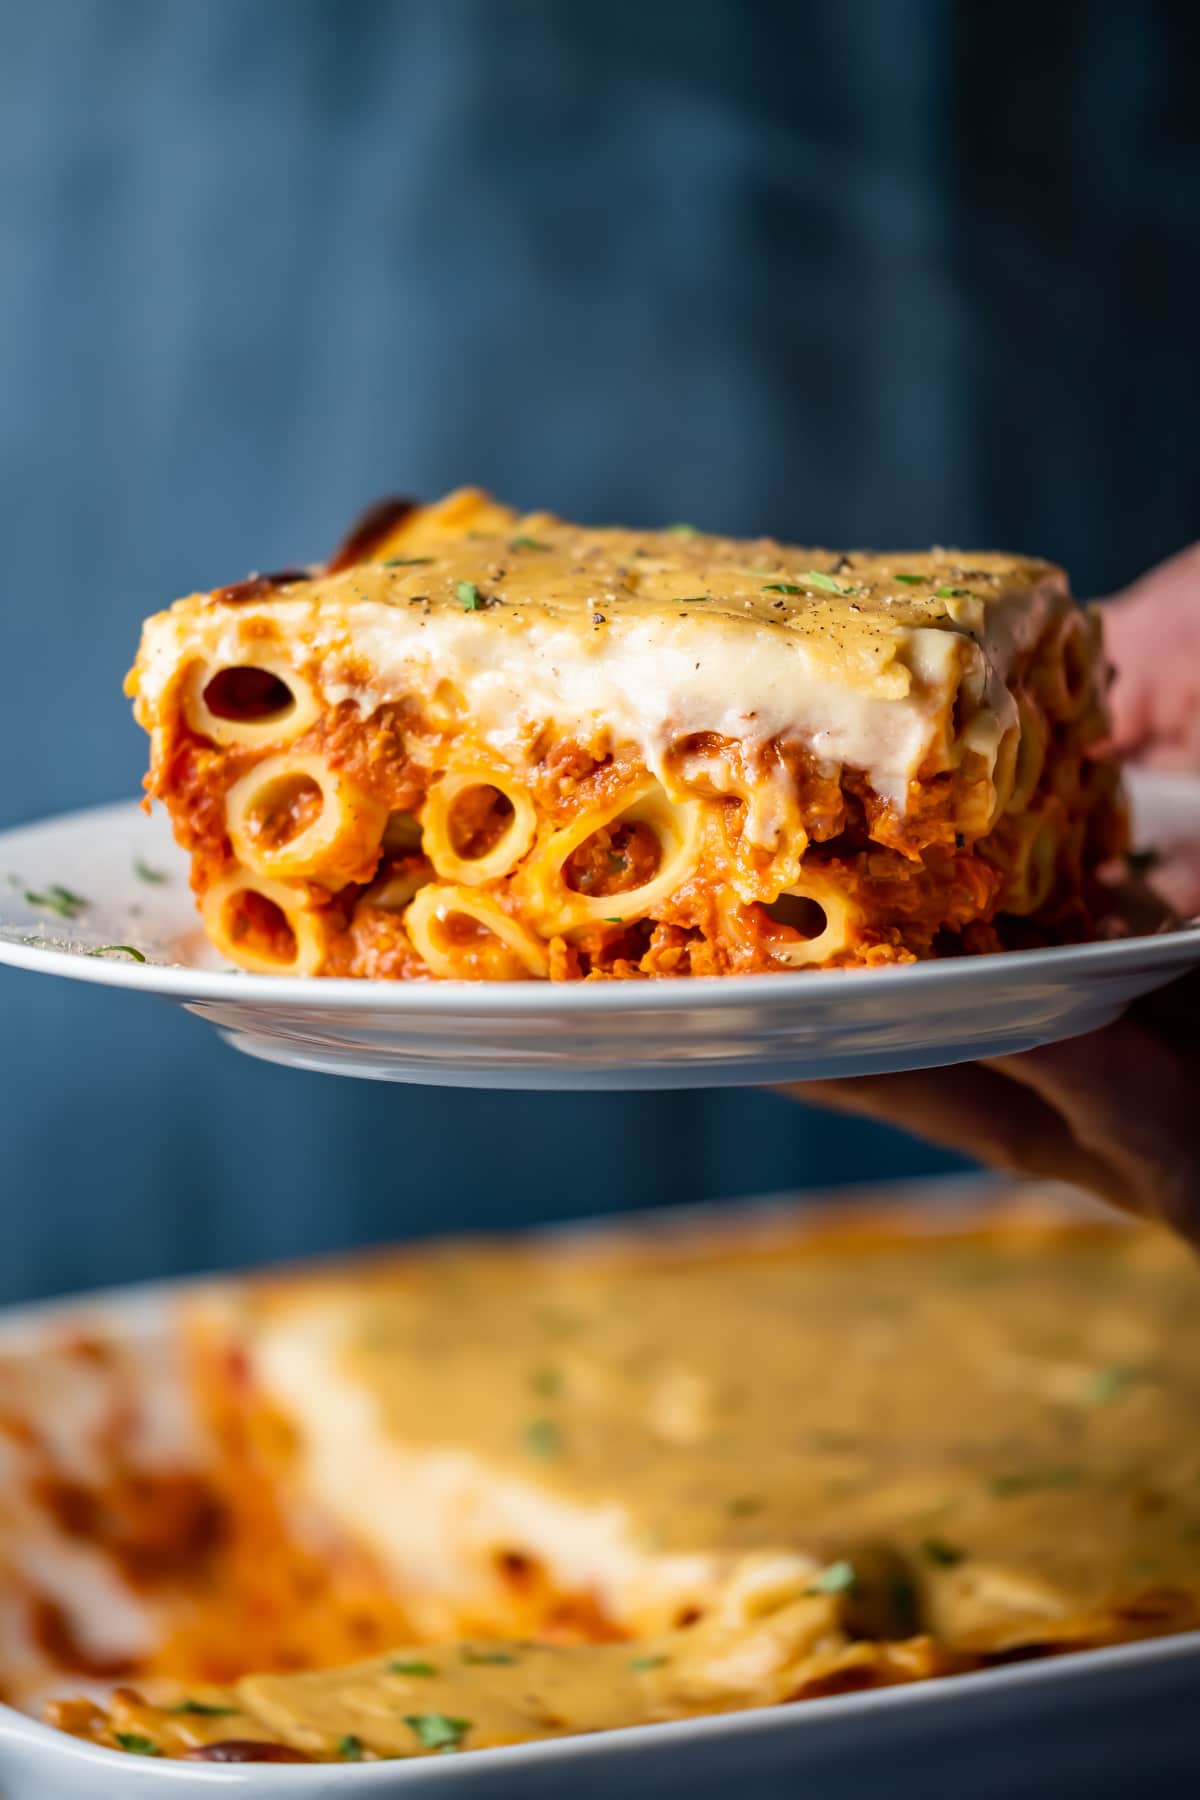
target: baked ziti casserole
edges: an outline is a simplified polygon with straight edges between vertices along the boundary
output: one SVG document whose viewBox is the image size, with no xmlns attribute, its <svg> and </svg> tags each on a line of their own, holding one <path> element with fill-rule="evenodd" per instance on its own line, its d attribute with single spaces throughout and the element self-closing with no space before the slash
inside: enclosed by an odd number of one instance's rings
<svg viewBox="0 0 1200 1800">
<path fill-rule="evenodd" d="M 1124 816 L 1116 767 L 1105 754 L 1105 674 L 1097 617 L 1072 600 L 1063 572 L 1045 563 L 991 553 L 847 554 L 711 536 L 681 525 L 664 531 L 580 528 L 546 514 L 520 515 L 472 489 L 427 507 L 394 502 L 375 510 L 324 569 L 291 569 L 186 598 L 148 621 L 129 687 L 153 747 L 148 792 L 164 802 L 186 850 L 207 936 L 225 957 L 247 971 L 391 978 L 549 979 L 697 975 L 874 965 L 1093 936 L 1101 902 L 1095 871 L 1124 848 Z"/>
<path fill-rule="evenodd" d="M 207 1761 L 365 1761 L 453 1752 L 829 1696 L 1183 1630 L 1200 1624 L 1200 1273 L 1189 1250 L 1150 1227 L 1092 1226 L 1025 1204 L 963 1226 L 924 1213 L 794 1215 L 573 1240 L 438 1246 L 332 1272 L 250 1281 L 199 1302 L 188 1325 L 193 1376 L 216 1448 L 217 1521 L 190 1551 L 198 1590 L 186 1631 L 133 1667 L 110 1700 L 60 1699 L 50 1716 L 68 1732 L 137 1754 Z M 72 1517 L 105 1519 L 110 1508 L 75 1500 Z"/>
</svg>

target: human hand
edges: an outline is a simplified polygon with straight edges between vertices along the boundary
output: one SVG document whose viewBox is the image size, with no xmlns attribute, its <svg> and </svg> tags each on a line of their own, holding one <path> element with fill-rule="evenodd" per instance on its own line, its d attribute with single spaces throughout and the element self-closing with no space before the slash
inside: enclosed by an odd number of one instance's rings
<svg viewBox="0 0 1200 1800">
<path fill-rule="evenodd" d="M 1080 1185 L 1124 1211 L 1164 1223 L 1200 1247 L 1200 976 L 1192 976 L 1137 1003 L 1123 1018 L 1099 1032 L 1018 1055 L 950 1068 L 801 1084 L 782 1091 L 798 1099 L 880 1119 L 1002 1170 Z"/>
<path fill-rule="evenodd" d="M 1100 1032 L 1023 1054 L 952 1068 L 807 1084 L 784 1090 L 796 1098 L 881 1119 L 1001 1169 L 1073 1182 L 1128 1212 L 1163 1222 L 1200 1246 L 1200 976 L 1193 976 L 1137 1003 L 1123 1018 Z M 1150 571 L 1104 607 L 1105 639 L 1115 670 L 1112 704 L 1115 748 L 1128 760 L 1155 768 L 1200 771 L 1200 544 Z M 1200 841 L 1174 848 L 1153 874 L 1154 889 L 1180 913 L 1200 912 Z"/>
<path fill-rule="evenodd" d="M 1115 672 L 1111 698 L 1114 745 L 1121 755 L 1151 767 L 1200 771 L 1200 542 L 1157 566 L 1105 605 L 1103 615 L 1105 642 Z"/>
<path fill-rule="evenodd" d="M 1197 543 L 1149 572 L 1104 607 L 1105 642 L 1115 671 L 1111 699 L 1114 747 L 1126 760 L 1151 768 L 1200 772 L 1200 547 Z M 1171 846 L 1153 874 L 1153 889 L 1182 916 L 1200 911 L 1200 819 L 1195 844 Z"/>
</svg>

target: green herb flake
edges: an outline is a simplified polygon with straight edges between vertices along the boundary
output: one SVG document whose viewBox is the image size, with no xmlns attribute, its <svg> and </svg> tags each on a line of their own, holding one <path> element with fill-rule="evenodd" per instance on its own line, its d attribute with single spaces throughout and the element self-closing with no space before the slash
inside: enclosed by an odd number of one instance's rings
<svg viewBox="0 0 1200 1800">
<path fill-rule="evenodd" d="M 663 1654 L 646 1654 L 631 1658 L 629 1665 L 630 1669 L 639 1672 L 650 1671 L 664 1666 L 669 1659 Z"/>
<path fill-rule="evenodd" d="M 131 1754 L 152 1757 L 162 1757 L 165 1753 L 153 1740 L 141 1734 L 115 1731 L 114 1736 L 121 1749 Z"/>
<path fill-rule="evenodd" d="M 361 1738 L 354 1734 L 345 1734 L 339 1741 L 337 1748 L 337 1754 L 342 1760 L 354 1762 L 362 1761 L 364 1756 L 364 1748 Z"/>
<path fill-rule="evenodd" d="M 147 958 L 143 952 L 133 946 L 120 944 L 113 944 L 100 946 L 86 951 L 87 955 L 93 957 L 102 957 L 111 954 L 122 954 L 127 956 L 137 963 L 143 964 L 147 963 Z"/>
<path fill-rule="evenodd" d="M 560 1429 L 554 1421 L 547 1419 L 541 1419 L 531 1422 L 527 1427 L 524 1435 L 526 1450 L 532 1455 L 543 1460 L 553 1459 L 561 1453 L 562 1442 Z"/>
<path fill-rule="evenodd" d="M 965 588 L 948 586 L 941 586 L 935 590 L 934 597 L 939 599 L 960 598 L 976 598 L 973 591 Z"/>
<path fill-rule="evenodd" d="M 989 1484 L 993 1495 L 1000 1498 L 1015 1497 L 1040 1490 L 1080 1486 L 1084 1478 L 1081 1471 L 1074 1467 L 1062 1466 L 1004 1474 L 994 1477 Z"/>
<path fill-rule="evenodd" d="M 953 1567 L 964 1560 L 965 1551 L 937 1536 L 924 1539 L 921 1548 L 924 1556 L 929 1563 L 940 1567 Z"/>
<path fill-rule="evenodd" d="M 681 537 L 691 537 L 697 535 L 697 528 L 687 523 L 675 523 L 666 527 L 667 533 Z"/>
<path fill-rule="evenodd" d="M 810 1594 L 846 1592 L 856 1588 L 858 1577 L 853 1564 L 847 1560 L 838 1560 L 819 1571 L 805 1591 Z"/>
<path fill-rule="evenodd" d="M 462 1741 L 471 1726 L 471 1720 L 453 1717 L 442 1713 L 430 1713 L 417 1715 L 406 1715 L 404 1721 L 414 1733 L 425 1748 L 442 1753 L 456 1752 L 462 1748 Z"/>
<path fill-rule="evenodd" d="M 403 1660 L 399 1659 L 388 1662 L 388 1672 L 413 1677 L 432 1677 L 438 1675 L 438 1667 L 428 1660 Z"/>
<path fill-rule="evenodd" d="M 707 594 L 694 594 L 692 595 L 681 595 L 673 597 L 673 603 L 678 604 L 688 604 L 704 602 L 712 597 Z"/>
<path fill-rule="evenodd" d="M 518 1659 L 508 1651 L 500 1649 L 494 1650 L 479 1650 L 464 1646 L 461 1652 L 461 1661 L 468 1666 L 504 1666 L 516 1664 Z"/>
<path fill-rule="evenodd" d="M 784 582 L 772 582 L 764 585 L 762 591 L 790 595 L 802 595 L 807 591 L 804 587 L 794 583 Z"/>
<path fill-rule="evenodd" d="M 613 923 L 621 926 L 624 922 L 623 918 L 618 916 L 605 916 L 602 922 Z"/>
<path fill-rule="evenodd" d="M 729 1500 L 725 1509 L 727 1516 L 733 1519 L 747 1518 L 759 1513 L 763 1508 L 764 1502 L 761 1497 L 750 1495 L 736 1496 Z"/>
<path fill-rule="evenodd" d="M 60 884 L 50 884 L 44 892 L 24 891 L 24 901 L 30 906 L 47 911 L 67 920 L 73 920 L 87 907 L 87 901 Z"/>
<path fill-rule="evenodd" d="M 186 1697 L 166 1709 L 174 1714 L 207 1717 L 233 1716 L 237 1709 L 228 1705 L 206 1703 L 190 1697 Z"/>
<path fill-rule="evenodd" d="M 926 575 L 910 573 L 897 573 L 891 578 L 895 581 L 908 585 L 922 585 L 930 578 Z"/>
<path fill-rule="evenodd" d="M 1088 1384 L 1086 1397 L 1092 1405 L 1101 1406 L 1109 1404 L 1140 1378 L 1139 1372 L 1127 1366 L 1115 1365 L 1095 1371 Z"/>
<path fill-rule="evenodd" d="M 395 556 L 383 560 L 383 567 L 421 566 L 432 564 L 435 559 L 428 556 Z"/>
<path fill-rule="evenodd" d="M 800 579 L 808 586 L 824 591 L 841 595 L 851 594 L 859 590 L 853 585 L 846 585 L 836 580 L 833 576 L 818 570 L 804 571 Z"/>
<path fill-rule="evenodd" d="M 472 611 L 481 610 L 484 604 L 476 584 L 468 581 L 460 581 L 455 584 L 455 593 L 464 611 Z"/>
<path fill-rule="evenodd" d="M 533 1392 L 543 1398 L 552 1399 L 558 1396 L 562 1389 L 562 1376 L 560 1370 L 548 1365 L 532 1371 L 529 1378 L 529 1384 Z"/>
<path fill-rule="evenodd" d="M 528 536 L 518 536 L 510 540 L 510 548 L 516 551 L 524 550 L 537 551 L 547 551 L 551 549 L 551 545 Z"/>
<path fill-rule="evenodd" d="M 168 879 L 167 872 L 146 863 L 140 856 L 134 863 L 134 870 L 136 877 L 147 884 L 156 885 L 164 884 Z"/>
</svg>

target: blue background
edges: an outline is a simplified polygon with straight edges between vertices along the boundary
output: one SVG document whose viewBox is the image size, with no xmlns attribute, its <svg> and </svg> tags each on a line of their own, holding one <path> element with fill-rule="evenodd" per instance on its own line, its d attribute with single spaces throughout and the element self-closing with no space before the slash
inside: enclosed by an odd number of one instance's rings
<svg viewBox="0 0 1200 1800">
<path fill-rule="evenodd" d="M 1200 7 L 1133 0 L 991 5 L 941 0 L 607 0 L 44 0 L 0 8 L 0 561 L 3 577 L 0 825 L 137 791 L 146 751 L 119 690 L 143 616 L 182 592 L 324 553 L 364 501 L 388 489 L 429 494 L 476 479 L 510 499 L 592 519 L 675 520 L 844 544 L 951 541 L 1024 547 L 1064 560 L 1089 594 L 1113 588 L 1197 533 L 1200 270 Z M 757 1094 L 546 1097 L 410 1090 L 303 1076 L 238 1059 L 200 1024 L 157 1003 L 0 973 L 0 1298 L 463 1225 L 541 1218 L 950 1165 L 938 1152 Z"/>
</svg>

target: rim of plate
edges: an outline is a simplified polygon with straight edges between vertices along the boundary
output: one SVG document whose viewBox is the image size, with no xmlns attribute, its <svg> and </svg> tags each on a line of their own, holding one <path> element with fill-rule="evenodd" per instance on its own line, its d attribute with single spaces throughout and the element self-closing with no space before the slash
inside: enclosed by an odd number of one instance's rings
<svg viewBox="0 0 1200 1800">
<path fill-rule="evenodd" d="M 1078 1687 L 1092 1678 L 1158 1664 L 1194 1661 L 1200 1648 L 1200 1631 L 1068 1651 L 1050 1660 L 1033 1659 L 926 1680 L 737 1711 L 665 1720 L 469 1751 L 476 1781 L 485 1782 L 528 1763 L 589 1761 L 608 1752 L 620 1758 L 657 1745 L 662 1750 L 721 1738 L 826 1730 L 873 1715 L 962 1709 L 998 1694 Z M 454 1785 L 464 1766 L 456 1759 L 411 1759 L 411 1775 L 392 1761 L 361 1765 L 320 1764 L 309 1768 L 246 1764 L 231 1783 L 228 1770 L 174 1760 L 155 1762 L 137 1772 L 142 1791 L 152 1791 L 154 1785 L 234 1785 L 264 1793 L 311 1784 L 314 1796 L 341 1792 L 347 1779 L 363 1792 L 369 1779 L 373 1789 L 399 1793 L 402 1781 L 445 1780 Z M 20 1743 L 65 1765 L 64 1772 L 87 1767 L 119 1776 L 121 1752 L 77 1738 L 0 1703 L 0 1742 Z"/>
<path fill-rule="evenodd" d="M 965 979 L 982 988 L 1043 971 L 1059 980 L 1103 969 L 1114 974 L 1127 967 L 1200 961 L 1200 921 L 1153 935 L 990 953 L 892 967 L 769 971 L 751 974 L 602 982 L 556 983 L 528 980 L 499 983 L 448 980 L 396 981 L 368 978 L 281 976 L 150 962 L 112 961 L 78 950 L 0 935 L 0 965 L 99 985 L 188 1000 L 232 1003 L 250 1007 L 428 1014 L 469 1010 L 488 1016 L 540 1014 L 665 1012 L 790 1005 L 815 982 L 838 985 L 849 995 L 957 986 Z M 132 799 L 76 810 L 0 831 L 0 850 L 10 838 L 51 835 L 89 824 L 93 830 L 106 816 L 131 820 L 140 804 Z M 1200 777 L 1174 774 L 1143 776 L 1137 785 L 1200 803 Z"/>
</svg>

